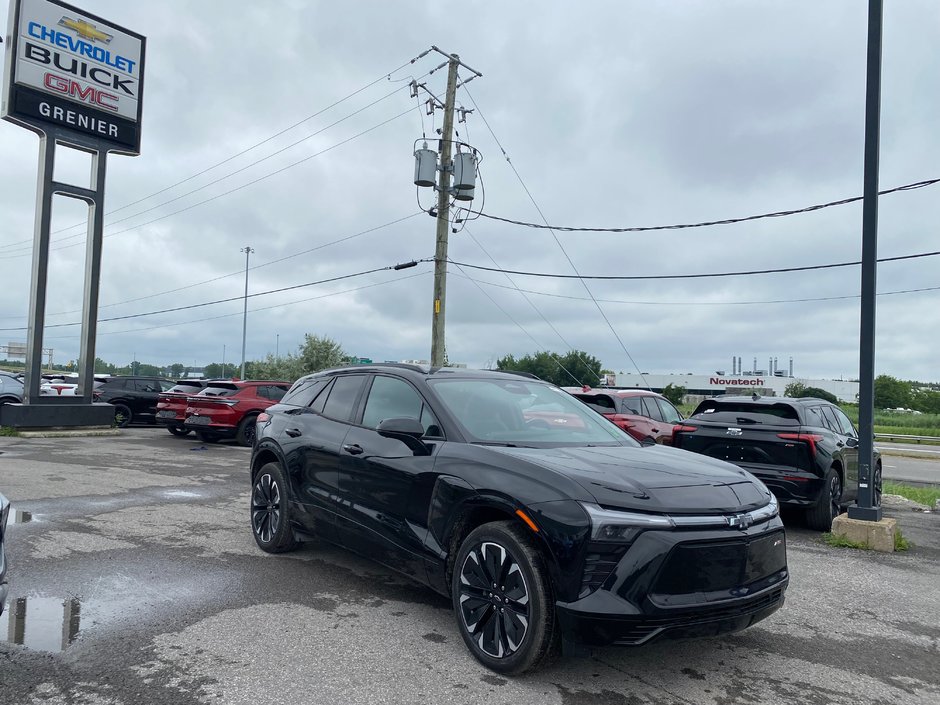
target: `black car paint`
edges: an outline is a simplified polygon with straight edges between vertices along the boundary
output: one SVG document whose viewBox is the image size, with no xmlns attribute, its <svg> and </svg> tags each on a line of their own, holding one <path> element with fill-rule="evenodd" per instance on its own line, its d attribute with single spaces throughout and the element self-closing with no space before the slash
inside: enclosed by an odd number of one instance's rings
<svg viewBox="0 0 940 705">
<path fill-rule="evenodd" d="M 141 376 L 115 376 L 107 379 L 95 392 L 96 401 L 125 405 L 130 409 L 135 421 L 143 419 L 151 421 L 155 420 L 157 403 L 159 394 L 163 391 L 162 384 L 174 384 L 171 380 L 157 377 Z M 150 391 L 137 389 L 137 381 L 151 387 Z"/>
<path fill-rule="evenodd" d="M 625 433 L 623 443 L 583 448 L 513 448 L 467 442 L 461 428 L 435 394 L 426 372 L 397 367 L 392 374 L 407 381 L 431 408 L 442 430 L 441 438 L 427 438 L 421 451 L 399 438 L 389 438 L 358 424 L 373 375 L 389 374 L 389 368 L 380 366 L 329 371 L 320 376 L 362 375 L 366 378 L 348 418 L 331 420 L 311 407 L 291 407 L 290 396 L 267 410 L 267 419 L 260 421 L 251 463 L 252 479 L 264 464 L 277 461 L 286 470 L 297 535 L 312 533 L 381 562 L 449 596 L 451 563 L 464 525 L 473 520 L 514 518 L 516 510 L 524 510 L 538 526 L 534 539 L 544 547 L 559 609 L 564 609 L 569 625 L 582 610 L 584 563 L 592 547 L 590 519 L 579 502 L 596 503 L 614 509 L 678 514 L 741 513 L 767 504 L 771 495 L 745 471 L 726 463 L 663 447 L 641 447 Z M 619 564 L 607 582 L 629 582 L 631 572 L 648 567 L 651 560 L 630 552 L 629 561 Z M 602 621 L 605 614 L 622 614 L 624 600 L 595 598 L 587 607 Z M 689 537 L 681 532 L 648 532 L 650 544 L 666 548 Z M 775 518 L 750 532 L 781 531 L 780 520 Z M 605 637 L 570 627 L 582 640 L 595 643 Z M 785 568 L 776 584 L 782 597 L 766 613 L 780 606 L 787 579 Z M 746 534 L 715 532 L 726 540 L 741 541 Z M 644 606 L 645 597 L 635 595 L 637 614 L 653 607 Z"/>
</svg>

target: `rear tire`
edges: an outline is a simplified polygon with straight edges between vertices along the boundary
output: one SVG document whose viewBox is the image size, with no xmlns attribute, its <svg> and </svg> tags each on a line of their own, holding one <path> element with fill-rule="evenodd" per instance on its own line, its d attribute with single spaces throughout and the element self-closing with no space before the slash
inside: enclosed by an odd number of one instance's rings
<svg viewBox="0 0 940 705">
<path fill-rule="evenodd" d="M 258 472 L 253 483 L 251 495 L 251 527 L 257 545 L 264 551 L 270 553 L 281 553 L 291 551 L 299 545 L 294 536 L 290 520 L 290 506 L 288 498 L 288 484 L 282 468 L 278 463 L 272 462 L 264 465 Z"/>
<path fill-rule="evenodd" d="M 125 428 L 130 424 L 133 418 L 133 413 L 127 405 L 120 403 L 114 405 L 115 409 L 114 414 L 114 421 L 116 426 L 120 428 Z"/>
<path fill-rule="evenodd" d="M 458 630 L 471 653 L 484 665 L 494 671 L 506 674 L 518 674 L 539 668 L 558 651 L 560 640 L 554 605 L 554 591 L 545 560 L 528 529 L 513 521 L 500 521 L 482 525 L 471 532 L 462 543 L 456 557 L 451 589 Z"/>
<path fill-rule="evenodd" d="M 179 426 L 167 426 L 169 433 L 175 436 L 180 437 L 184 437 L 190 434 L 189 430 Z"/>
<path fill-rule="evenodd" d="M 236 434 L 236 440 L 240 446 L 247 447 L 252 447 L 254 444 L 256 429 L 257 415 L 253 414 L 244 418 L 239 424 Z"/>
<path fill-rule="evenodd" d="M 842 493 L 842 483 L 838 472 L 831 468 L 826 473 L 823 490 L 816 502 L 806 513 L 807 526 L 811 529 L 823 532 L 831 531 L 833 519 L 841 513 Z"/>
</svg>

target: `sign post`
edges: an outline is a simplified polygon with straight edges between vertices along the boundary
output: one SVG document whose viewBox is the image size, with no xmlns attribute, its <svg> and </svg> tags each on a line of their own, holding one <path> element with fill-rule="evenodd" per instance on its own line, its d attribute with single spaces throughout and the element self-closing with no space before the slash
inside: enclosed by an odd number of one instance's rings
<svg viewBox="0 0 940 705">
<path fill-rule="evenodd" d="M 107 153 L 137 156 L 140 152 L 145 37 L 58 0 L 12 0 L 8 26 L 0 117 L 37 133 L 40 138 L 38 179 L 31 282 L 24 403 L 0 408 L 0 424 L 19 427 L 111 425 L 114 408 L 92 402 L 98 300 L 102 246 Z M 87 202 L 89 214 L 85 256 L 85 266 L 78 395 L 74 398 L 40 397 L 41 363 L 52 208 L 55 194 Z M 55 152 L 59 146 L 87 152 L 93 158 L 89 185 L 85 187 L 54 181 Z"/>
</svg>

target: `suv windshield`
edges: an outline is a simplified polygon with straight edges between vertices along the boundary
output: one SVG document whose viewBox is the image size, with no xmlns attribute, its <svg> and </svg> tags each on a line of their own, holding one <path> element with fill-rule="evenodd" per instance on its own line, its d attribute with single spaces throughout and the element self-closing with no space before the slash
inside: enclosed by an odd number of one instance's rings
<svg viewBox="0 0 940 705">
<path fill-rule="evenodd" d="M 639 445 L 630 436 L 563 390 L 546 384 L 513 378 L 501 379 L 469 379 L 431 380 L 430 383 L 442 402 L 475 442 L 530 446 Z"/>
</svg>

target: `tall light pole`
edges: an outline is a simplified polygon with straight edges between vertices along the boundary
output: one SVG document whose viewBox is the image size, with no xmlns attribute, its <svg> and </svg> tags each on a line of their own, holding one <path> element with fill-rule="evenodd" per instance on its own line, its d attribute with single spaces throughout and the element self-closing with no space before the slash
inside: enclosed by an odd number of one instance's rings
<svg viewBox="0 0 940 705">
<path fill-rule="evenodd" d="M 225 360 L 226 356 L 226 346 L 227 345 L 223 344 L 222 367 L 222 372 L 220 376 L 221 378 L 225 378 L 225 374 L 226 364 Z"/>
<path fill-rule="evenodd" d="M 279 360 L 279 334 L 276 334 L 276 354 L 275 356 L 276 360 Z"/>
<path fill-rule="evenodd" d="M 245 279 L 243 319 L 242 353 L 241 358 L 241 365 L 240 378 L 245 380 L 246 352 L 247 320 L 248 277 L 250 254 L 255 251 L 249 246 L 246 246 L 239 251 L 246 254 Z"/>
</svg>

